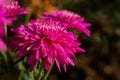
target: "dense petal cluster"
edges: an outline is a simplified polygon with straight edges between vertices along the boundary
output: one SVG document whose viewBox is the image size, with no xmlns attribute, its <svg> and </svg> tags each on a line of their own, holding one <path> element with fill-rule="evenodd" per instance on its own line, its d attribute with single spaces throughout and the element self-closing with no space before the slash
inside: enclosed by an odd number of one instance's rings
<svg viewBox="0 0 120 80">
<path fill-rule="evenodd" d="M 63 66 L 63 67 L 66 72 L 66 65 L 73 65 L 74 67 L 74 63 L 72 59 L 76 56 L 75 55 L 74 53 L 79 52 L 84 52 L 86 51 L 79 47 L 80 45 L 81 44 L 77 41 L 77 37 L 79 36 L 73 34 L 72 32 L 67 32 L 65 28 L 61 26 L 63 25 L 62 24 L 58 22 L 50 20 L 33 20 L 26 26 L 22 25 L 19 27 L 15 29 L 12 29 L 12 31 L 16 34 L 10 38 L 11 44 L 10 42 L 10 47 L 11 45 L 12 49 L 18 52 L 18 56 L 21 57 L 26 56 L 24 55 L 29 55 L 27 61 L 27 62 L 30 66 L 30 70 L 32 71 L 36 63 L 41 59 L 47 71 L 48 70 L 49 70 L 50 65 L 52 62 L 52 60 L 55 60 L 57 66 L 60 71 L 60 65 Z"/>
<path fill-rule="evenodd" d="M 15 16 L 21 14 L 25 14 L 29 13 L 25 10 L 27 9 L 21 8 L 19 7 L 21 6 L 19 6 L 17 1 L 12 1 L 14 2 L 7 0 L 0 0 L 0 42 L 1 46 L 0 44 L 0 50 L 2 50 L 6 51 L 7 50 L 4 42 L 2 39 L 5 35 L 5 33 L 4 26 L 7 25 L 11 25 L 14 20 L 15 20 Z"/>
<path fill-rule="evenodd" d="M 64 26 L 68 28 L 72 28 L 84 33 L 88 36 L 92 35 L 91 34 L 90 30 L 87 28 L 92 24 L 84 22 L 84 18 L 82 17 L 77 14 L 70 11 L 64 10 L 56 10 L 52 15 L 45 13 L 43 17 L 47 19 L 51 19 L 56 21 L 60 21 Z"/>
</svg>

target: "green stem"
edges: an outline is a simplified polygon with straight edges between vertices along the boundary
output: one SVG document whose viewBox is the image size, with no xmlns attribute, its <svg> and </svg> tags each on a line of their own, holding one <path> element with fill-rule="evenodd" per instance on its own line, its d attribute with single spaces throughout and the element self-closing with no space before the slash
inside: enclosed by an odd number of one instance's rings
<svg viewBox="0 0 120 80">
<path fill-rule="evenodd" d="M 31 15 L 32 14 L 27 14 L 29 15 L 26 15 L 25 21 L 25 25 L 27 25 L 30 19 Z"/>
<path fill-rule="evenodd" d="M 24 61 L 22 61 L 19 63 L 18 64 L 20 70 L 20 74 L 18 78 L 18 80 L 22 80 L 23 76 L 25 72 L 25 69 L 23 65 L 23 62 L 27 60 L 25 59 L 28 58 L 24 56 Z"/>
<path fill-rule="evenodd" d="M 34 77 L 34 76 L 33 72 L 28 71 L 29 76 L 29 80 L 35 80 Z"/>
<path fill-rule="evenodd" d="M 6 45 L 8 43 L 8 39 L 7 30 L 7 25 L 5 23 L 4 27 L 5 31 L 5 37 Z"/>
<path fill-rule="evenodd" d="M 18 80 L 22 80 L 23 74 L 24 74 L 24 70 L 21 70 L 20 75 L 18 79 Z"/>
<path fill-rule="evenodd" d="M 53 60 L 51 65 L 50 66 L 50 70 L 48 71 L 43 79 L 44 80 L 46 80 L 48 77 L 52 69 L 55 62 L 55 60 Z"/>
<path fill-rule="evenodd" d="M 16 64 L 25 58 L 25 57 L 29 55 L 28 53 L 27 55 L 26 55 L 19 59 L 15 62 L 12 64 L 15 65 Z"/>
<path fill-rule="evenodd" d="M 39 75 L 37 79 L 37 80 L 41 80 L 43 76 L 44 71 L 44 67 L 43 66 L 39 73 Z"/>
<path fill-rule="evenodd" d="M 9 56 L 9 53 L 7 51 L 6 54 L 7 54 L 6 56 L 4 55 L 2 56 L 6 57 L 6 60 L 5 58 L 7 65 L 7 76 L 8 80 L 11 80 L 11 73 L 9 72 L 11 72 L 9 63 L 7 59 L 8 59 L 7 56 L 8 55 Z M 5 40 L 7 46 L 8 43 L 8 39 L 7 28 L 7 24 L 4 25 L 5 33 Z"/>
</svg>

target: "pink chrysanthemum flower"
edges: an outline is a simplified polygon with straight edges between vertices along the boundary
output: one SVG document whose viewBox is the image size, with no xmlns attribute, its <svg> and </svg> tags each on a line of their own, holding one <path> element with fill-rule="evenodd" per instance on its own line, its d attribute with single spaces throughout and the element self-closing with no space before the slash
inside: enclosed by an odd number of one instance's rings
<svg viewBox="0 0 120 80">
<path fill-rule="evenodd" d="M 25 56 L 25 55 L 29 54 L 27 62 L 30 66 L 30 70 L 32 71 L 36 63 L 41 59 L 47 71 L 48 69 L 49 71 L 50 64 L 51 64 L 53 59 L 54 59 L 59 70 L 60 70 L 60 66 L 61 64 L 66 72 L 66 65 L 73 65 L 74 67 L 74 63 L 72 59 L 76 56 L 75 55 L 74 53 L 79 52 L 84 52 L 86 51 L 79 47 L 80 43 L 77 40 L 77 36 L 70 32 L 67 32 L 64 27 L 60 27 L 62 26 L 61 23 L 55 21 L 49 20 L 45 20 L 39 21 L 41 20 L 32 20 L 28 25 L 28 26 L 21 25 L 21 26 L 15 29 L 12 29 L 12 31 L 16 34 L 10 38 L 11 42 L 10 45 L 13 49 L 14 50 L 18 52 L 18 56 L 21 57 Z"/>
<path fill-rule="evenodd" d="M 21 8 L 18 4 L 18 1 L 13 1 L 9 0 L 11 1 L 7 0 L 0 0 L 0 6 L 4 7 L 3 8 L 7 10 L 7 16 L 11 16 L 10 17 L 22 14 L 28 14 L 28 12 L 25 8 Z"/>
<path fill-rule="evenodd" d="M 52 15 L 45 13 L 43 17 L 47 18 L 45 19 L 50 19 L 54 20 L 59 21 L 64 24 L 62 25 L 65 25 L 65 28 L 67 25 L 67 28 L 72 28 L 84 33 L 88 36 L 92 35 L 91 34 L 90 30 L 87 28 L 92 24 L 84 22 L 84 18 L 75 13 L 71 12 L 72 11 L 62 10 L 56 10 Z"/>
<path fill-rule="evenodd" d="M 4 36 L 5 35 L 4 26 L 7 25 L 11 25 L 15 18 L 13 17 L 11 17 L 11 18 L 7 16 L 7 10 L 0 6 L 0 36 Z"/>
<path fill-rule="evenodd" d="M 18 1 L 13 1 L 15 2 L 9 2 L 7 5 L 3 6 L 7 9 L 8 15 L 9 16 L 14 16 L 22 14 L 28 14 L 28 12 L 25 8 L 21 8 L 18 4 Z"/>
<path fill-rule="evenodd" d="M 4 0 L 0 0 L 0 18 L 1 18 L 0 22 L 0 26 L 9 25 L 15 20 L 15 16 L 21 14 L 27 14 L 28 13 L 26 9 L 25 8 L 21 8 L 18 4 L 18 1 L 15 1 L 11 2 L 13 1 Z"/>
<path fill-rule="evenodd" d="M 5 36 L 5 32 L 4 27 L 6 25 L 11 25 L 11 24 L 13 20 L 12 18 L 8 18 L 7 15 L 7 11 L 0 6 L 0 50 L 6 51 L 7 49 L 3 40 L 2 41 L 2 36 L 3 38 Z"/>
<path fill-rule="evenodd" d="M 19 6 L 17 1 L 12 2 L 7 0 L 0 0 L 0 48 L 1 50 L 6 51 L 7 50 L 4 42 L 2 39 L 5 35 L 5 33 L 4 26 L 7 25 L 12 25 L 12 23 L 15 19 L 15 16 L 21 14 L 25 14 L 29 12 L 25 11 L 27 10 L 23 8 L 19 8 L 21 7 Z"/>
</svg>

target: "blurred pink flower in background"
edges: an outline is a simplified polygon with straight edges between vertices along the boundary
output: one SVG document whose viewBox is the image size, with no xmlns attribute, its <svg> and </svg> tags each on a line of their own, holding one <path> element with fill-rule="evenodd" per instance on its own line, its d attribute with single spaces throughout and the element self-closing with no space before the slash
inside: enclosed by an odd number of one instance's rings
<svg viewBox="0 0 120 80">
<path fill-rule="evenodd" d="M 7 48 L 3 40 L 2 39 L 5 35 L 6 34 L 5 31 L 5 27 L 3 26 L 7 25 L 11 25 L 13 20 L 13 18 L 8 18 L 7 15 L 7 11 L 0 6 L 0 50 L 6 51 L 7 49 Z"/>
<path fill-rule="evenodd" d="M 62 10 L 56 10 L 52 15 L 45 13 L 43 17 L 47 19 L 51 19 L 56 21 L 60 21 L 64 26 L 68 28 L 72 28 L 84 33 L 85 34 L 88 36 L 92 35 L 91 34 L 90 30 L 87 28 L 92 25 L 89 23 L 84 22 L 84 18 L 75 13 L 71 12 L 72 11 Z"/>
<path fill-rule="evenodd" d="M 70 65 L 74 66 L 74 63 L 72 59 L 75 58 L 75 53 L 78 52 L 84 52 L 86 51 L 78 46 L 82 45 L 77 41 L 77 37 L 79 36 L 73 34 L 72 32 L 67 32 L 64 27 L 60 27 L 63 25 L 59 22 L 58 22 L 50 20 L 32 20 L 28 25 L 28 26 L 21 25 L 21 26 L 15 29 L 12 29 L 12 31 L 16 34 L 10 38 L 10 45 L 14 51 L 18 52 L 18 56 L 21 57 L 22 57 L 29 54 L 27 61 L 27 62 L 30 66 L 30 70 L 32 71 L 37 62 L 41 59 L 47 71 L 48 70 L 49 70 L 50 65 L 52 62 L 52 60 L 55 60 L 57 66 L 60 72 L 60 66 L 61 64 L 64 69 L 66 72 L 66 65 Z"/>
<path fill-rule="evenodd" d="M 21 14 L 27 14 L 28 13 L 26 9 L 24 8 L 22 8 L 19 6 L 17 1 L 12 2 L 10 1 L 9 3 L 9 0 L 0 0 L 0 40 L 1 38 L 0 43 L 1 44 L 3 45 L 0 45 L 0 50 L 6 51 L 7 50 L 4 42 L 2 39 L 5 35 L 5 34 L 4 26 L 7 25 L 5 26 L 9 25 L 12 25 L 12 23 L 15 19 L 15 16 Z"/>
<path fill-rule="evenodd" d="M 14 1 L 12 2 L 11 2 L 4 6 L 7 10 L 8 16 L 14 16 L 22 14 L 28 14 L 28 12 L 25 8 L 21 8 L 18 4 L 18 1 Z"/>
<path fill-rule="evenodd" d="M 8 18 L 7 15 L 7 11 L 1 7 L 0 8 L 0 36 L 4 36 L 5 35 L 4 26 L 7 25 L 11 25 L 12 21 L 13 21 L 12 18 Z"/>
</svg>

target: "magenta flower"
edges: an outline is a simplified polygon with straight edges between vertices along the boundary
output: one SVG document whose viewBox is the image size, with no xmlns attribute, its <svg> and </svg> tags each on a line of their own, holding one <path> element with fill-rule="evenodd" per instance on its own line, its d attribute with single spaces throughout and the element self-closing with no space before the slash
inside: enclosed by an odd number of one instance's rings
<svg viewBox="0 0 120 80">
<path fill-rule="evenodd" d="M 14 1 L 14 2 L 6 0 L 0 0 L 0 18 L 1 18 L 0 22 L 0 26 L 9 25 L 11 25 L 14 20 L 15 20 L 15 16 L 18 15 L 23 14 L 27 14 L 28 13 L 26 9 L 25 8 L 21 8 L 18 4 L 18 1 Z M 3 31 L 4 31 L 4 30 L 3 29 Z"/>
<path fill-rule="evenodd" d="M 4 9 L 0 7 L 0 36 L 4 36 L 5 35 L 4 26 L 7 22 L 9 22 L 7 19 L 6 13 L 6 9 L 5 11 Z"/>
<path fill-rule="evenodd" d="M 71 12 L 72 11 L 62 10 L 57 10 L 52 14 L 54 15 L 52 15 L 45 13 L 43 17 L 45 17 L 47 19 L 51 19 L 57 21 L 61 21 L 59 22 L 63 23 L 64 26 L 68 28 L 72 28 L 84 33 L 88 36 L 92 35 L 91 34 L 90 30 L 87 28 L 92 25 L 89 23 L 84 22 L 84 18 L 75 13 Z"/>
<path fill-rule="evenodd" d="M 15 29 L 12 29 L 12 31 L 16 34 L 10 38 L 11 43 L 10 44 L 10 45 L 14 51 L 18 52 L 18 56 L 21 57 L 26 56 L 24 55 L 29 55 L 27 61 L 27 62 L 30 66 L 30 70 L 32 71 L 37 62 L 41 59 L 47 71 L 48 69 L 49 71 L 50 64 L 51 64 L 53 59 L 54 59 L 59 70 L 60 72 L 60 66 L 61 64 L 66 72 L 66 65 L 73 65 L 74 67 L 74 63 L 72 59 L 76 56 L 75 55 L 74 53 L 79 52 L 84 52 L 86 51 L 79 47 L 80 43 L 77 40 L 77 36 L 70 32 L 67 32 L 64 27 L 60 27 L 62 26 L 61 23 L 55 21 L 49 20 L 41 20 L 43 21 L 37 20 L 32 20 L 28 25 L 28 26 L 21 25 L 21 26 Z"/>
<path fill-rule="evenodd" d="M 3 6 L 7 9 L 8 15 L 9 16 L 14 16 L 22 14 L 28 14 L 28 12 L 25 8 L 21 8 L 18 4 L 18 1 L 13 1 L 15 2 L 9 2 L 7 5 Z"/>
<path fill-rule="evenodd" d="M 5 32 L 4 27 L 6 24 L 11 25 L 11 24 L 13 20 L 12 18 L 8 18 L 7 15 L 7 11 L 0 6 L 0 50 L 6 51 L 7 49 L 3 40 L 2 41 L 2 37 L 6 36 L 5 35 Z"/>
<path fill-rule="evenodd" d="M 1 10 L 0 14 L 0 18 L 2 18 L 0 21 L 0 26 L 9 25 L 15 20 L 15 16 L 21 14 L 27 14 L 28 13 L 26 9 L 25 8 L 21 8 L 18 4 L 18 1 L 14 1 L 14 2 L 7 0 L 0 0 L 0 12 Z"/>
<path fill-rule="evenodd" d="M 21 7 L 19 6 L 17 1 L 11 2 L 10 0 L 10 2 L 7 0 L 0 0 L 0 42 L 1 46 L 0 44 L 0 49 L 4 50 L 5 52 L 6 48 L 4 41 L 1 39 L 5 36 L 5 32 L 4 27 L 6 25 L 12 25 L 12 23 L 15 19 L 15 16 L 21 14 L 25 14 L 29 12 L 25 11 L 27 10 L 23 8 L 19 8 Z"/>
<path fill-rule="evenodd" d="M 25 8 L 21 8 L 18 4 L 18 1 L 14 1 L 10 0 L 11 1 L 7 0 L 0 0 L 0 6 L 7 10 L 7 16 L 11 16 L 10 17 L 22 14 L 28 14 L 28 12 Z"/>
</svg>

